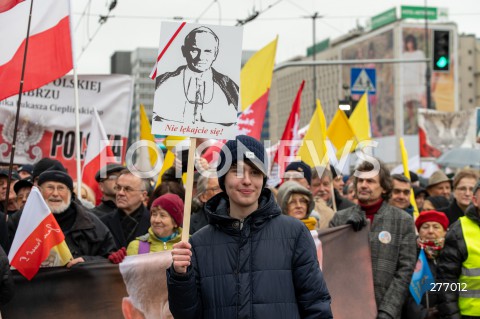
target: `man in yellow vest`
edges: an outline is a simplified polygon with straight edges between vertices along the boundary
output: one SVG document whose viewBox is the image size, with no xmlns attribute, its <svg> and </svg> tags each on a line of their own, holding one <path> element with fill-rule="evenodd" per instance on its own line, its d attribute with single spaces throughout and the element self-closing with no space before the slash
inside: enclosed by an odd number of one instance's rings
<svg viewBox="0 0 480 319">
<path fill-rule="evenodd" d="M 433 289 L 440 292 L 440 297 L 439 310 L 441 318 L 458 319 L 463 319 L 480 318 L 480 180 L 473 189 L 466 190 L 473 192 L 472 203 L 467 209 L 465 216 L 461 218 L 451 226 L 447 234 L 443 251 L 440 255 L 437 270 L 437 285 Z"/>
</svg>

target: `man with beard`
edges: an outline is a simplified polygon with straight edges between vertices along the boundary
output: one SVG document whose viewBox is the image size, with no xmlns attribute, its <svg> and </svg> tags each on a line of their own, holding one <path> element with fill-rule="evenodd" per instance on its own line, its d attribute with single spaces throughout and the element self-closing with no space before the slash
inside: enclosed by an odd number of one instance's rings
<svg viewBox="0 0 480 319">
<path fill-rule="evenodd" d="M 78 263 L 91 260 L 107 258 L 111 252 L 115 251 L 115 244 L 112 235 L 106 226 L 93 214 L 89 212 L 81 205 L 73 200 L 73 179 L 66 173 L 61 171 L 47 170 L 40 174 L 38 180 L 38 185 L 43 197 L 65 236 L 65 240 L 70 251 L 74 259 L 67 264 L 68 268 Z M 20 216 L 21 211 L 17 212 Z"/>
</svg>

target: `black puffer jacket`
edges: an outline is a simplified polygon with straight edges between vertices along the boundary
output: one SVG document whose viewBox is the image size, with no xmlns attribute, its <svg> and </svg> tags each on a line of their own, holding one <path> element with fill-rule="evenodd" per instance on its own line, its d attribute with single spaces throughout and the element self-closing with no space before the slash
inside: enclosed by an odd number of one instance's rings
<svg viewBox="0 0 480 319">
<path fill-rule="evenodd" d="M 452 226 L 451 224 L 449 230 L 447 233 L 444 247 L 438 259 L 437 270 L 437 282 L 444 283 L 458 283 L 462 268 L 463 262 L 467 259 L 468 255 L 466 244 L 463 236 L 463 232 L 459 219 Z M 439 297 L 440 300 L 438 308 L 442 318 L 456 319 L 465 318 L 461 316 L 458 304 L 458 292 L 443 292 Z M 472 204 L 467 210 L 465 216 L 480 226 L 480 216 L 475 207 Z"/>
<path fill-rule="evenodd" d="M 314 242 L 308 230 L 301 221 L 282 215 L 270 191 L 265 188 L 259 200 L 259 208 L 245 219 L 243 223 L 228 216 L 228 196 L 222 192 L 206 203 L 206 210 L 209 215 L 209 225 L 203 228 L 191 237 L 193 267 L 189 267 L 186 275 L 178 275 L 171 267 L 167 272 L 170 310 L 176 319 L 193 319 L 256 318 L 260 319 L 332 318 L 329 294 L 318 264 Z"/>
</svg>

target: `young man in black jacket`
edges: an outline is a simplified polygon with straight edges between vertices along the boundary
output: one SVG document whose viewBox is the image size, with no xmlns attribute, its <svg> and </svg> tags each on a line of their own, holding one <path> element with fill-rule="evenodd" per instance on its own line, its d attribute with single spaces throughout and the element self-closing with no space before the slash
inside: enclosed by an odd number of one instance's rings
<svg viewBox="0 0 480 319">
<path fill-rule="evenodd" d="M 261 143 L 248 136 L 237 136 L 236 140 L 227 142 L 220 155 L 220 162 L 217 168 L 220 186 L 224 192 L 218 194 L 207 202 L 205 209 L 209 217 L 209 224 L 194 234 L 189 243 L 182 242 L 174 245 L 172 266 L 167 270 L 167 276 L 170 310 L 175 318 L 206 318 L 210 319 L 237 318 L 273 318 L 277 319 L 314 318 L 332 318 L 330 304 L 331 300 L 318 263 L 314 242 L 307 228 L 298 220 L 282 214 L 269 189 L 265 188 L 266 178 L 265 149 Z"/>
</svg>

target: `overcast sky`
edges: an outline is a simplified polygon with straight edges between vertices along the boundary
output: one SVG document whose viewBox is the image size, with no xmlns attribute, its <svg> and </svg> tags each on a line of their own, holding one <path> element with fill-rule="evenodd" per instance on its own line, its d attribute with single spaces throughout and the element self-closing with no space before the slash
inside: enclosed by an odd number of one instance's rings
<svg viewBox="0 0 480 319">
<path fill-rule="evenodd" d="M 78 74 L 101 74 L 110 73 L 110 57 L 115 51 L 132 50 L 138 47 L 158 47 L 161 21 L 172 21 L 176 16 L 190 23 L 199 18 L 199 23 L 210 24 L 235 25 L 238 19 L 245 19 L 255 11 L 261 12 L 258 17 L 244 26 L 243 35 L 243 50 L 258 50 L 279 35 L 276 62 L 278 63 L 299 55 L 305 55 L 307 46 L 312 45 L 312 19 L 304 16 L 311 16 L 316 12 L 323 17 L 316 22 L 316 38 L 317 42 L 329 37 L 333 39 L 346 33 L 358 24 L 363 25 L 370 17 L 396 6 L 405 5 L 423 6 L 425 2 L 421 0 L 398 1 L 390 0 L 255 0 L 169 0 L 117 0 L 117 6 L 112 10 L 108 19 L 100 27 L 98 15 L 107 15 L 110 3 L 114 0 L 73 0 L 72 4 L 74 36 L 77 61 Z M 457 23 L 459 32 L 480 35 L 480 0 L 428 0 L 428 6 L 449 8 L 449 20 Z"/>
</svg>

